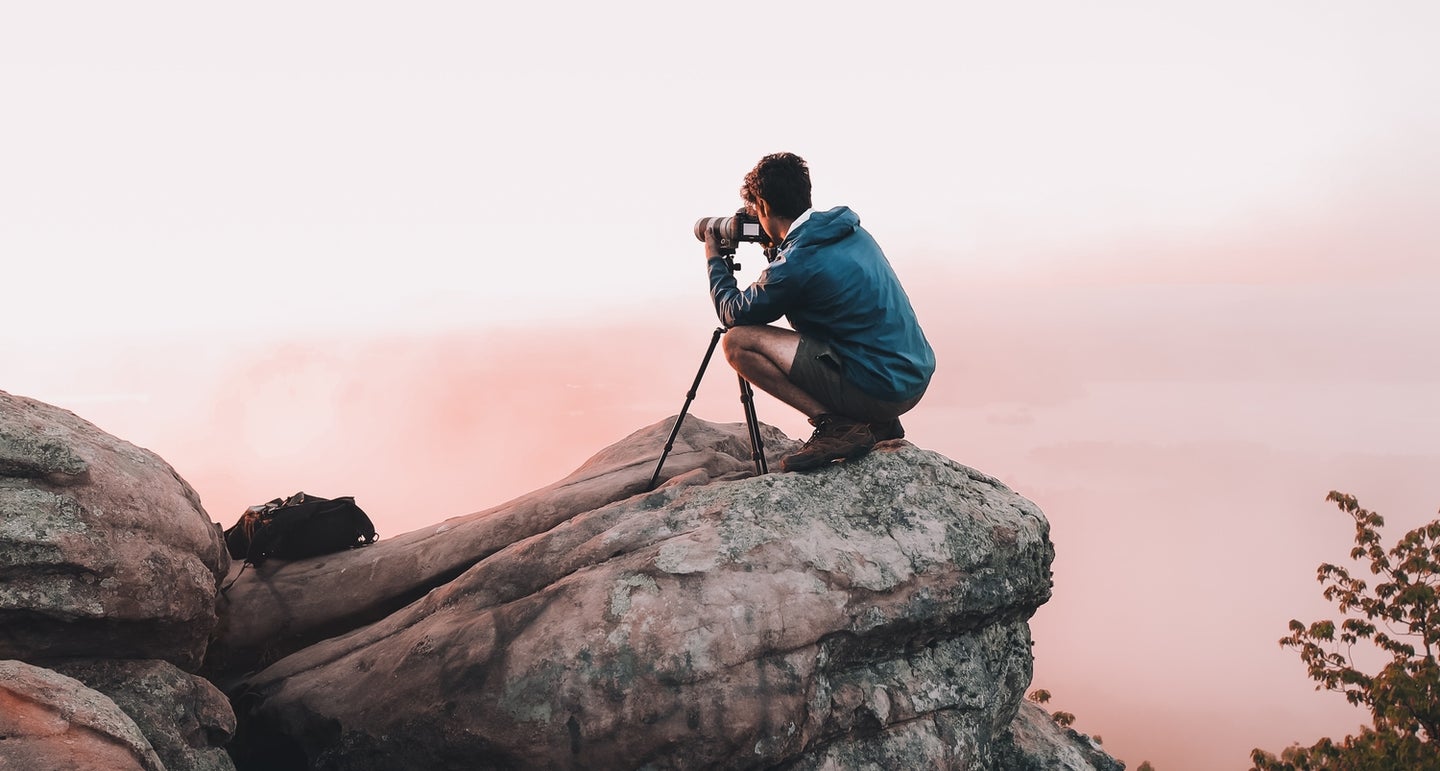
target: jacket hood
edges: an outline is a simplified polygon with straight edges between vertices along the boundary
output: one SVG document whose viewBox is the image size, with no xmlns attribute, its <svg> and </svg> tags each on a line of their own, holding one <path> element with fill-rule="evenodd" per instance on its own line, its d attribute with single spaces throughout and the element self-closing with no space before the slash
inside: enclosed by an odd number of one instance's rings
<svg viewBox="0 0 1440 771">
<path fill-rule="evenodd" d="M 786 245 L 797 244 L 818 244 L 829 243 L 840 240 L 854 233 L 860 222 L 858 215 L 847 207 L 842 206 L 823 211 L 812 212 L 810 216 L 793 235 L 787 234 Z"/>
</svg>

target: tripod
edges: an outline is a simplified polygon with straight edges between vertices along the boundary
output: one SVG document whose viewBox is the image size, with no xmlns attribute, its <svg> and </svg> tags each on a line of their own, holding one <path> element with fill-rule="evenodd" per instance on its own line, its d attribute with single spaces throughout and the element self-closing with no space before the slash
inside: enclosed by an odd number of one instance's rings
<svg viewBox="0 0 1440 771">
<path fill-rule="evenodd" d="M 648 486 L 646 490 L 654 490 L 658 481 L 664 464 L 672 449 L 688 410 L 696 395 L 703 376 L 721 336 L 728 330 L 723 326 L 715 329 L 685 401 L 672 429 Z M 762 438 L 753 403 L 753 390 L 751 384 L 742 376 L 738 376 L 740 395 L 752 450 L 752 459 L 758 476 L 768 473 L 768 464 L 764 456 Z M 727 266 L 732 273 L 738 270 L 740 266 L 734 262 L 732 254 L 723 255 Z"/>
</svg>

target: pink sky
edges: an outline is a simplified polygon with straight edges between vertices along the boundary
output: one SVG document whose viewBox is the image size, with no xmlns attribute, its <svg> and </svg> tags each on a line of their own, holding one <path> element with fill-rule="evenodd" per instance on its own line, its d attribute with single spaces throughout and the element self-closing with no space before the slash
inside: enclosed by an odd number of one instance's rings
<svg viewBox="0 0 1440 771">
<path fill-rule="evenodd" d="M 1247 767 L 1249 750 L 1350 733 L 1365 719 L 1335 695 L 1314 693 L 1297 658 L 1275 644 L 1290 619 L 1328 616 L 1313 570 L 1347 553 L 1352 529 L 1324 495 L 1339 488 L 1386 515 L 1390 541 L 1440 509 L 1440 303 L 1437 57 L 1428 38 L 1440 11 L 1426 3 L 1198 3 L 1165 7 L 1117 2 L 877 11 L 844 3 L 737 6 L 802 34 L 786 46 L 723 31 L 718 13 L 650 3 L 598 12 L 336 4 L 253 6 L 242 16 L 175 3 L 117 14 L 103 3 L 71 16 L 41 7 L 0 10 L 0 88 L 11 104 L 0 142 L 0 389 L 57 404 L 165 457 L 199 492 L 212 518 L 228 526 L 245 506 L 296 491 L 357 496 L 385 537 L 490 506 L 563 477 L 601 447 L 677 412 L 714 326 L 693 219 L 734 210 L 740 176 L 762 153 L 788 148 L 812 161 L 818 205 L 853 205 L 905 280 L 940 362 L 930 395 L 905 421 L 912 442 L 999 477 L 1046 511 L 1057 547 L 1055 598 L 1035 615 L 1036 684 L 1133 768 L 1147 758 L 1161 771 Z M 692 412 L 710 421 L 740 420 L 733 377 L 717 360 Z M 762 395 L 758 416 L 799 439 L 803 419 Z M 764 80 L 767 62 L 790 79 Z"/>
<path fill-rule="evenodd" d="M 1036 683 L 1131 766 L 1146 758 L 1164 770 L 1243 767 L 1249 749 L 1350 733 L 1363 719 L 1338 697 L 1313 693 L 1297 658 L 1275 645 L 1289 619 L 1329 617 L 1312 575 L 1319 562 L 1340 559 L 1348 549 L 1351 528 L 1323 495 L 1332 488 L 1352 492 L 1389 519 L 1391 537 L 1435 516 L 1440 365 L 1417 352 L 1440 350 L 1440 308 L 1428 302 L 1429 289 L 1404 280 L 1366 283 L 1205 282 L 1201 284 L 989 281 L 949 282 L 918 269 L 904 272 L 942 362 L 933 391 L 906 421 L 911 441 L 1001 478 L 1047 511 L 1057 549 L 1055 598 L 1035 616 Z M 508 327 L 409 337 L 302 337 L 284 344 L 136 343 L 103 352 L 30 351 L 32 396 L 46 397 L 167 458 L 199 491 L 212 517 L 228 526 L 245 506 L 301 489 L 322 495 L 355 494 L 386 537 L 491 505 L 558 479 L 611 441 L 677 412 L 710 335 L 701 261 L 694 256 L 694 312 L 667 306 L 641 318 L 615 312 L 596 325 Z M 719 422 L 741 419 L 731 374 L 717 361 L 704 382 L 692 414 Z M 762 395 L 758 415 L 798 439 L 806 428 L 799 416 Z M 1230 254 L 1242 271 L 1254 255 L 1238 243 Z M 1414 222 L 1413 238 L 1433 238 Z"/>
</svg>

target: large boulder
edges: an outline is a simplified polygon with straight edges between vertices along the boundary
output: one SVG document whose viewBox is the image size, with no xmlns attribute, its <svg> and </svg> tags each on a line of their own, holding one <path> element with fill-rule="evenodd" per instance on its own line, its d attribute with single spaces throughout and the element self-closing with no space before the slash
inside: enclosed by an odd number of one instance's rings
<svg viewBox="0 0 1440 771">
<path fill-rule="evenodd" d="M 867 457 L 809 473 L 753 476 L 745 427 L 688 419 L 654 491 L 648 483 L 674 419 L 643 429 L 600 453 L 567 478 L 508 503 L 352 551 L 296 562 L 273 561 L 240 575 L 193 490 L 161 459 L 52 406 L 0 393 L 0 660 L 0 687 L 0 767 L 230 771 L 226 739 L 240 769 L 538 768 L 819 769 L 898 768 L 1115 771 L 1120 765 L 1079 734 L 1064 732 L 1022 697 L 1032 675 L 1028 618 L 1051 595 L 1048 526 L 1040 510 L 993 478 L 901 441 L 885 442 Z M 213 636 L 204 672 L 228 691 L 241 720 L 215 687 L 192 674 Z M 763 426 L 772 461 L 797 443 Z M 216 591 L 226 569 L 235 582 L 227 598 Z"/>
<path fill-rule="evenodd" d="M 0 576 L 0 657 L 34 662 L 96 656 L 166 660 L 191 671 L 200 664 L 216 618 L 217 582 L 229 566 L 218 528 L 204 511 L 194 490 L 155 454 L 114 437 L 69 412 L 40 402 L 0 391 Z"/>
<path fill-rule="evenodd" d="M 234 771 L 234 763 L 224 748 L 235 731 L 235 716 L 226 696 L 204 678 L 184 672 L 167 662 L 152 660 L 94 659 L 71 661 L 55 664 L 54 669 L 109 697 L 137 726 L 168 771 Z"/>
<path fill-rule="evenodd" d="M 991 477 L 901 441 L 884 443 L 867 457 L 810 473 L 742 478 L 749 451 L 734 431 L 691 418 L 684 434 L 693 456 L 715 451 L 735 458 L 719 481 L 706 464 L 692 464 L 654 492 L 643 489 L 670 423 L 657 424 L 599 455 L 630 460 L 595 467 L 586 484 L 608 492 L 574 505 L 538 499 L 446 527 L 447 540 L 464 525 L 472 557 L 447 561 L 453 574 L 416 601 L 352 632 L 316 642 L 246 678 L 231 691 L 242 721 L 234 748 L 239 766 L 282 768 L 856 768 L 863 767 L 996 768 L 997 746 L 1005 741 L 1032 675 L 1028 618 L 1050 595 L 1051 547 L 1046 519 L 1034 505 Z M 349 580 L 361 585 L 389 567 L 355 569 L 380 551 L 375 546 L 346 556 Z M 299 588 L 264 586 L 288 567 L 252 583 L 288 600 Z M 426 533 L 434 549 L 445 542 L 436 528 Z M 401 560 L 422 560 L 421 548 Z"/>
<path fill-rule="evenodd" d="M 65 675 L 18 661 L 0 660 L 0 741 L 0 769 L 70 769 L 76 771 L 168 771 L 134 722 L 108 697 Z"/>
</svg>

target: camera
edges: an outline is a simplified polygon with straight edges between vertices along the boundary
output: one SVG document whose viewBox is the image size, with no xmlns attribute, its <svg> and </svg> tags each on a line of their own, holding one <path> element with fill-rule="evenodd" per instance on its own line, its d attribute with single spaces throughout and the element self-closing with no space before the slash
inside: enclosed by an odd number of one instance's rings
<svg viewBox="0 0 1440 771">
<path fill-rule="evenodd" d="M 704 242 L 707 232 L 711 234 L 718 245 L 722 254 L 733 254 L 739 243 L 750 242 L 769 244 L 771 239 L 761 226 L 757 217 L 748 214 L 743 206 L 733 216 L 702 218 L 695 223 L 694 232 L 696 239 Z"/>
</svg>

